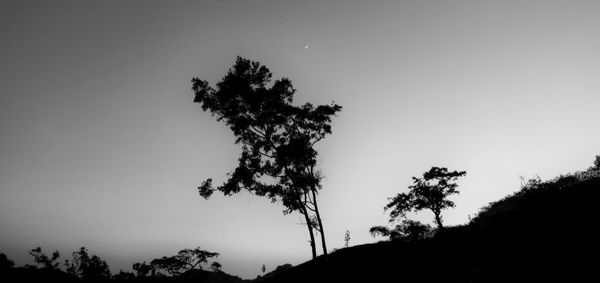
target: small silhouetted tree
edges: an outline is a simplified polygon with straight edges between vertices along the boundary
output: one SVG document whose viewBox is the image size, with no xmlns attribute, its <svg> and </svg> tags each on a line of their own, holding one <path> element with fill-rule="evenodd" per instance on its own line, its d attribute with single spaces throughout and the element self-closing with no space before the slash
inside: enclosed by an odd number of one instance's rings
<svg viewBox="0 0 600 283">
<path fill-rule="evenodd" d="M 29 254 L 34 257 L 34 261 L 38 267 L 49 269 L 58 269 L 60 264 L 60 262 L 58 262 L 58 257 L 59 259 L 60 255 L 58 251 L 53 252 L 51 257 L 49 257 L 45 254 L 43 252 L 41 247 L 37 247 L 29 251 Z"/>
<path fill-rule="evenodd" d="M 100 281 L 109 279 L 111 277 L 111 273 L 108 265 L 106 262 L 96 255 L 90 256 L 87 249 L 85 247 L 81 247 L 79 251 L 73 252 L 72 259 L 69 263 L 68 259 L 65 263 L 67 267 L 67 273 L 75 275 L 86 281 Z"/>
<path fill-rule="evenodd" d="M 600 170 L 600 155 L 597 155 L 595 158 L 593 165 L 592 169 L 593 168 L 595 170 Z"/>
<path fill-rule="evenodd" d="M 162 270 L 171 275 L 180 275 L 195 269 L 203 269 L 203 266 L 207 264 L 209 259 L 216 257 L 220 254 L 206 251 L 198 247 L 194 249 L 186 249 L 180 250 L 175 256 L 164 257 L 152 260 L 150 264 L 157 270 Z M 222 268 L 220 264 L 214 261 L 211 266 L 213 270 Z"/>
<path fill-rule="evenodd" d="M 219 191 L 228 196 L 244 190 L 256 195 L 268 197 L 272 202 L 281 201 L 285 208 L 284 213 L 300 212 L 304 216 L 309 233 L 312 256 L 316 257 L 314 234 L 315 229 L 320 233 L 323 253 L 327 254 L 324 229 L 317 201 L 317 193 L 320 188 L 321 177 L 317 169 L 317 152 L 313 146 L 331 132 L 332 117 L 342 109 L 337 104 L 313 106 L 310 102 L 298 107 L 292 104 L 295 91 L 290 80 L 285 78 L 271 82 L 272 73 L 259 63 L 238 57 L 236 62 L 223 79 L 213 89 L 207 81 L 196 78 L 192 80 L 195 97 L 194 102 L 200 103 L 204 111 L 209 111 L 217 120 L 225 123 L 234 134 L 236 144 L 242 144 L 242 150 L 237 167 L 228 176 L 228 180 L 221 186 L 213 188 L 211 179 L 206 179 L 198 189 L 201 196 L 208 199 L 214 191 Z"/>
<path fill-rule="evenodd" d="M 422 178 L 413 177 L 413 185 L 409 186 L 410 191 L 407 193 L 399 193 L 396 197 L 390 198 L 390 202 L 385 206 L 385 210 L 391 209 L 390 216 L 390 222 L 394 222 L 396 218 L 405 216 L 407 212 L 413 210 L 417 211 L 427 209 L 433 212 L 438 229 L 443 229 L 441 210 L 455 206 L 454 202 L 447 199 L 451 195 L 460 193 L 456 189 L 458 185 L 455 182 L 457 178 L 466 175 L 466 171 L 448 171 L 448 169 L 443 167 L 432 167 L 430 170 L 424 173 Z"/>
</svg>

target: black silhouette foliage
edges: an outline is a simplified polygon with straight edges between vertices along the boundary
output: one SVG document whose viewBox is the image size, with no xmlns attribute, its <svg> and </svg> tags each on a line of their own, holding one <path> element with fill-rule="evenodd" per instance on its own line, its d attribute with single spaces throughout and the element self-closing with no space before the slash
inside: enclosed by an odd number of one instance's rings
<svg viewBox="0 0 600 283">
<path fill-rule="evenodd" d="M 58 262 L 58 257 L 59 259 L 60 255 L 58 251 L 53 252 L 51 257 L 49 257 L 45 254 L 43 252 L 41 247 L 37 247 L 29 251 L 29 254 L 34 257 L 34 261 L 37 265 L 38 267 L 50 269 L 58 269 L 60 264 L 60 262 Z"/>
<path fill-rule="evenodd" d="M 420 222 L 407 219 L 404 219 L 401 224 L 396 225 L 393 229 L 383 226 L 375 226 L 371 227 L 369 231 L 373 237 L 380 236 L 389 238 L 389 240 L 404 240 L 411 241 L 416 240 L 423 239 L 431 235 L 433 230 L 431 226 Z"/>
<path fill-rule="evenodd" d="M 132 281 L 134 280 L 136 276 L 135 274 L 131 272 L 128 272 L 121 270 L 120 269 L 119 273 L 113 275 L 111 279 L 114 281 L 121 282 Z"/>
<path fill-rule="evenodd" d="M 459 186 L 455 182 L 457 178 L 466 175 L 466 171 L 448 171 L 448 169 L 443 167 L 432 167 L 430 170 L 424 173 L 422 178 L 413 177 L 413 185 L 409 186 L 410 191 L 407 193 L 400 193 L 396 196 L 390 199 L 390 202 L 385 206 L 385 210 L 391 209 L 390 216 L 390 222 L 394 222 L 397 217 L 405 217 L 406 213 L 413 210 L 417 211 L 427 209 L 433 212 L 437 226 L 441 229 L 443 228 L 441 213 L 443 209 L 454 207 L 455 205 L 453 201 L 446 199 L 451 195 L 460 193 L 455 189 Z"/>
<path fill-rule="evenodd" d="M 324 252 L 326 252 L 323 227 L 318 210 L 316 198 L 320 185 L 321 176 L 316 169 L 317 153 L 313 146 L 331 132 L 332 117 L 341 110 L 341 106 L 335 104 L 314 106 L 310 103 L 299 106 L 292 105 L 295 90 L 290 80 L 284 77 L 271 83 L 272 74 L 269 69 L 259 63 L 238 57 L 235 64 L 223 79 L 213 89 L 207 81 L 196 78 L 192 80 L 195 97 L 194 101 L 201 104 L 203 110 L 208 111 L 219 121 L 224 122 L 234 134 L 236 143 L 242 145 L 242 152 L 238 160 L 238 167 L 228 174 L 228 181 L 214 189 L 211 178 L 204 181 L 198 189 L 202 197 L 209 198 L 214 191 L 219 191 L 228 196 L 244 190 L 256 195 L 266 197 L 273 202 L 281 201 L 284 205 L 286 214 L 297 211 L 304 215 L 311 237 L 311 245 L 315 256 L 312 228 L 316 228 L 321 233 Z"/>
<path fill-rule="evenodd" d="M 132 265 L 132 269 L 136 272 L 135 275 L 137 277 L 143 277 L 152 276 L 155 274 L 155 270 L 153 266 L 151 264 L 147 264 L 145 261 L 141 263 L 135 263 Z"/>
<path fill-rule="evenodd" d="M 207 251 L 198 247 L 193 249 L 185 249 L 181 250 L 175 255 L 167 257 L 164 257 L 152 260 L 150 264 L 154 269 L 166 272 L 170 275 L 181 275 L 189 271 L 196 269 L 202 270 L 203 266 L 207 264 L 209 259 L 216 257 L 220 254 Z M 221 263 L 213 262 L 211 266 L 212 270 L 217 270 L 221 268 Z"/>
<path fill-rule="evenodd" d="M 88 251 L 85 247 L 81 247 L 79 251 L 73 252 L 72 259 L 69 263 L 67 260 L 65 264 L 67 267 L 67 273 L 71 274 L 76 275 L 82 279 L 88 281 L 100 281 L 109 279 L 111 275 L 108 264 L 106 262 L 96 255 L 89 255 Z"/>
<path fill-rule="evenodd" d="M 12 268 L 14 265 L 14 261 L 10 260 L 7 255 L 3 253 L 0 253 L 0 270 L 4 270 Z"/>
</svg>

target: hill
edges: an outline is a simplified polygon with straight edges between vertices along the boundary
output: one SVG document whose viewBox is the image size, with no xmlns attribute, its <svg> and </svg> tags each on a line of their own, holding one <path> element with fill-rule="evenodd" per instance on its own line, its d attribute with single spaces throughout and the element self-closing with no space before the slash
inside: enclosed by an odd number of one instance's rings
<svg viewBox="0 0 600 283">
<path fill-rule="evenodd" d="M 277 275 L 261 281 L 266 283 L 285 282 L 533 282 L 582 281 L 586 278 L 595 278 L 598 262 L 600 231 L 597 227 L 600 219 L 600 171 L 589 170 L 564 176 L 545 182 L 533 179 L 518 192 L 483 208 L 467 225 L 448 228 L 431 238 L 411 242 L 399 241 L 383 242 L 357 246 L 339 250 L 325 258 L 321 257 L 289 269 Z"/>
</svg>

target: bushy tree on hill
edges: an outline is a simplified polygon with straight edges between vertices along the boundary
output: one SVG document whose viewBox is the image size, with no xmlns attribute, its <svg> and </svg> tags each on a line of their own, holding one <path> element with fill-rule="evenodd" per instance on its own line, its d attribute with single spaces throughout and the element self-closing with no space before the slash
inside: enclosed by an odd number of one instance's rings
<svg viewBox="0 0 600 283">
<path fill-rule="evenodd" d="M 457 178 L 466 175 L 466 171 L 449 171 L 444 167 L 432 167 L 429 171 L 425 172 L 421 178 L 413 177 L 413 183 L 409 188 L 409 192 L 405 193 L 399 193 L 394 197 L 389 199 L 390 201 L 384 208 L 385 211 L 390 210 L 390 223 L 395 223 L 398 218 L 405 218 L 407 213 L 411 211 L 416 211 L 427 209 L 433 211 L 435 222 L 439 231 L 443 228 L 441 213 L 442 210 L 450 207 L 454 207 L 454 202 L 447 199 L 448 196 L 459 193 L 456 188 L 459 186 L 455 183 Z M 392 228 L 381 226 L 372 226 L 369 231 L 373 237 L 378 236 L 388 237 L 391 240 L 414 240 L 424 238 L 431 234 L 433 230 L 430 225 L 425 225 L 420 222 L 407 219 L 403 219 L 401 223 Z"/>
<path fill-rule="evenodd" d="M 396 196 L 390 199 L 390 202 L 385 206 L 384 210 L 391 210 L 390 215 L 390 222 L 394 222 L 396 218 L 405 216 L 408 211 L 417 211 L 427 209 L 433 212 L 438 229 L 443 229 L 441 213 L 443 209 L 454 207 L 455 205 L 453 201 L 447 199 L 448 196 L 459 193 L 456 188 L 459 186 L 454 182 L 459 178 L 467 174 L 465 171 L 449 171 L 444 167 L 432 167 L 430 170 L 424 173 L 422 178 L 413 177 L 413 185 L 409 186 L 410 190 L 408 193 L 400 193 Z"/>
</svg>

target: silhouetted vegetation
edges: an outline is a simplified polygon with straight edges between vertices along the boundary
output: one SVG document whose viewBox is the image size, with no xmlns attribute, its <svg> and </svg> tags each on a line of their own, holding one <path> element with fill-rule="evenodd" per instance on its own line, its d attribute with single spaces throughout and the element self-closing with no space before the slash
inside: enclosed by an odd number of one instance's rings
<svg viewBox="0 0 600 283">
<path fill-rule="evenodd" d="M 51 258 L 44 254 L 40 246 L 29 251 L 29 254 L 34 257 L 34 261 L 37 265 L 37 267 L 51 269 L 58 269 L 60 265 L 60 262 L 58 262 L 58 257 L 59 259 L 60 255 L 58 251 L 56 251 L 53 253 Z"/>
<path fill-rule="evenodd" d="M 148 264 L 147 265 L 145 261 L 141 263 L 135 263 L 132 265 L 132 269 L 136 272 L 135 275 L 137 277 L 142 277 L 155 276 L 156 274 L 156 270 L 152 265 Z"/>
<path fill-rule="evenodd" d="M 396 218 L 405 216 L 407 212 L 414 210 L 417 211 L 427 209 L 433 212 L 438 229 L 443 229 L 441 211 L 447 208 L 454 207 L 454 202 L 447 199 L 448 196 L 460 193 L 455 189 L 458 185 L 454 182 L 459 177 L 466 175 L 466 171 L 453 171 L 449 172 L 447 168 L 441 167 L 432 167 L 430 170 L 424 173 L 422 178 L 413 177 L 413 185 L 409 186 L 410 190 L 408 193 L 400 193 L 396 196 L 392 198 L 385 208 L 386 210 L 391 209 L 390 216 L 390 222 L 393 222 Z"/>
<path fill-rule="evenodd" d="M 240 278 L 229 275 L 221 271 L 221 265 L 217 262 L 209 263 L 209 259 L 216 257 L 217 253 L 205 251 L 198 248 L 181 250 L 176 255 L 153 260 L 151 264 L 144 263 L 133 263 L 133 269 L 135 273 L 122 270 L 112 276 L 107 262 L 96 255 L 90 255 L 87 249 L 83 247 L 74 252 L 71 260 L 66 260 L 61 264 L 58 251 L 54 252 L 50 258 L 44 254 L 40 246 L 29 251 L 33 258 L 35 265 L 28 264 L 23 267 L 14 267 L 14 262 L 4 254 L 0 254 L 0 282 L 41 282 L 45 281 L 54 282 L 243 282 Z"/>
<path fill-rule="evenodd" d="M 210 252 L 201 249 L 198 247 L 194 249 L 184 249 L 179 251 L 176 255 L 155 259 L 151 261 L 151 267 L 156 270 L 165 272 L 172 276 L 184 274 L 195 269 L 202 270 L 208 264 L 208 260 L 219 255 L 218 253 Z M 216 271 L 220 270 L 221 266 L 218 262 L 213 262 L 210 267 Z M 146 266 L 138 266 L 138 269 L 145 271 Z M 148 272 L 144 273 L 148 275 Z"/>
<path fill-rule="evenodd" d="M 81 247 L 79 251 L 73 252 L 72 258 L 71 262 L 67 261 L 65 263 L 67 273 L 77 276 L 84 280 L 89 281 L 105 281 L 111 277 L 111 273 L 108 265 L 106 262 L 96 255 L 89 255 L 88 251 L 85 247 Z"/>
<path fill-rule="evenodd" d="M 230 128 L 235 137 L 235 143 L 243 145 L 237 168 L 229 174 L 229 178 L 223 185 L 213 188 L 211 179 L 207 179 L 199 188 L 200 195 L 205 198 L 210 197 L 214 191 L 219 191 L 226 195 L 231 195 L 244 190 L 259 196 L 265 196 L 274 202 L 281 201 L 286 209 L 283 213 L 300 212 L 304 217 L 309 234 L 312 254 L 316 258 L 314 230 L 320 233 L 323 253 L 327 254 L 325 234 L 317 200 L 317 194 L 320 187 L 321 176 L 317 169 L 317 152 L 313 146 L 331 132 L 331 119 L 342 108 L 337 104 L 313 106 L 310 102 L 300 106 L 292 105 L 295 91 L 290 80 L 284 77 L 271 83 L 272 74 L 268 68 L 259 63 L 238 57 L 234 65 L 223 79 L 213 89 L 207 81 L 196 78 L 192 80 L 195 97 L 194 102 L 201 103 L 203 111 L 208 111 Z"/>
<path fill-rule="evenodd" d="M 9 269 L 13 267 L 14 265 L 14 261 L 10 260 L 4 253 L 0 253 L 0 271 L 4 271 Z"/>
<path fill-rule="evenodd" d="M 418 221 L 408 220 L 410 219 L 404 219 L 400 224 L 396 225 L 393 229 L 383 226 L 375 226 L 371 227 L 369 231 L 373 237 L 378 236 L 387 237 L 391 240 L 407 240 L 409 241 L 423 239 L 432 235 L 433 231 L 432 226 L 424 224 Z"/>
<path fill-rule="evenodd" d="M 396 240 L 343 248 L 329 255 L 326 261 L 320 257 L 297 266 L 283 265 L 268 273 L 259 276 L 253 281 L 266 283 L 279 282 L 459 282 L 583 282 L 596 277 L 597 263 L 595 258 L 600 252 L 600 230 L 595 227 L 600 215 L 597 205 L 600 201 L 600 169 L 597 157 L 593 166 L 586 170 L 560 176 L 544 182 L 539 177 L 527 180 L 517 192 L 482 208 L 468 224 L 446 228 L 433 234 L 429 225 L 406 219 L 392 229 L 385 227 L 373 227 L 371 232 Z M 5 282 L 187 282 L 244 282 L 240 278 L 222 273 L 219 264 L 208 262 L 218 254 L 198 249 L 185 249 L 170 257 L 164 257 L 154 260 L 149 265 L 145 262 L 132 264 L 135 273 L 123 271 L 111 276 L 106 262 L 82 248 L 73 253 L 73 259 L 65 263 L 66 270 L 62 270 L 59 264 L 59 255 L 56 251 L 50 256 L 45 255 L 41 247 L 30 250 L 35 265 L 17 266 L 4 254 L 0 254 L 0 281 Z"/>
</svg>

